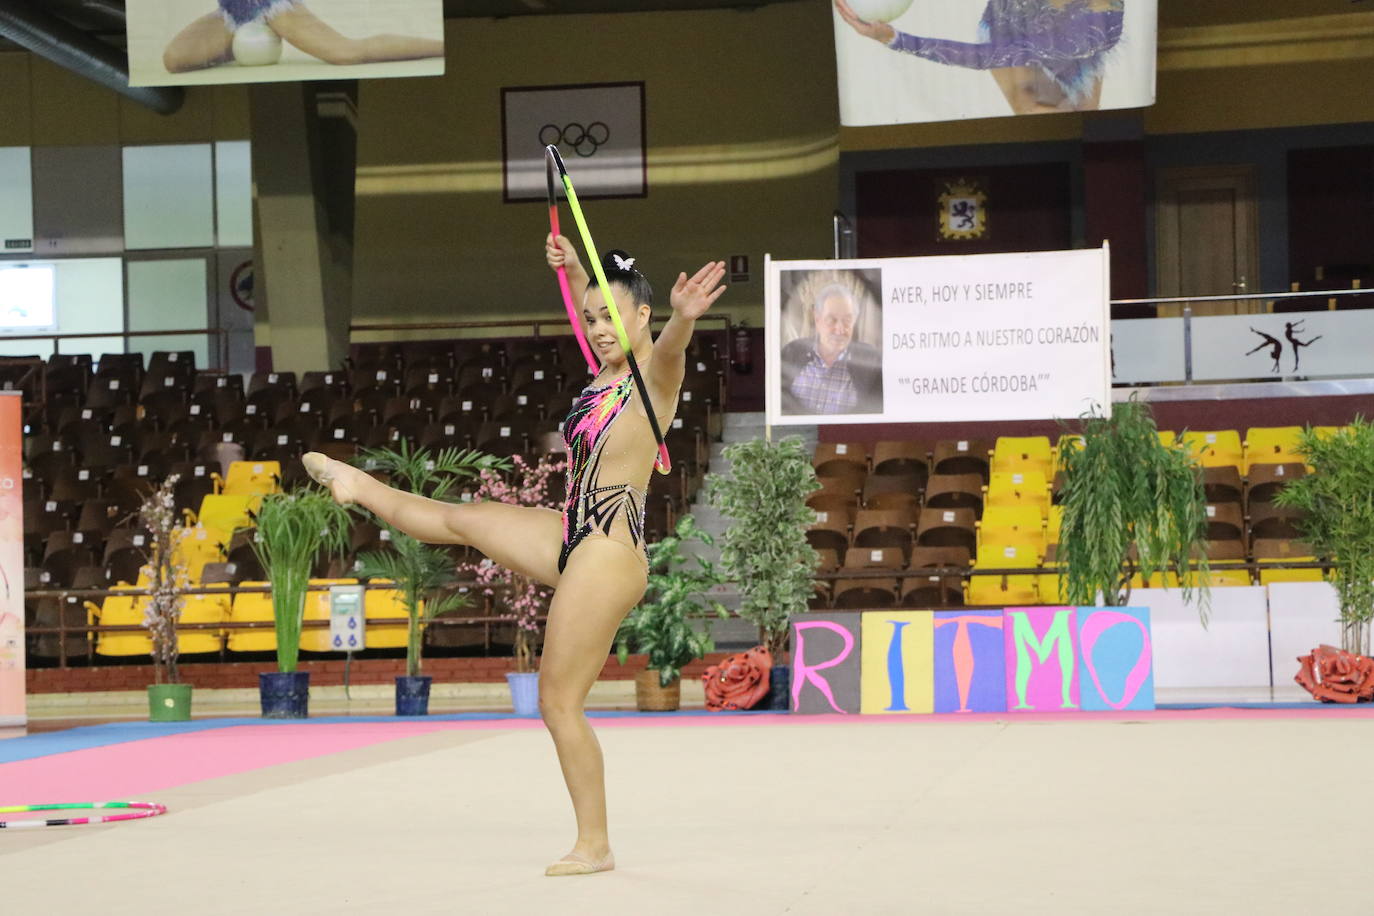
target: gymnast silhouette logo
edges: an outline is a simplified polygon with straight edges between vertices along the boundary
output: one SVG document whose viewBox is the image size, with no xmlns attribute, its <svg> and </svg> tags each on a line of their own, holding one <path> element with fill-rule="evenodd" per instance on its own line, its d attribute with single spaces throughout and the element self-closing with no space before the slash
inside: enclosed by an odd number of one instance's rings
<svg viewBox="0 0 1374 916">
<path fill-rule="evenodd" d="M 575 152 L 579 157 L 589 158 L 595 155 L 603 145 L 609 141 L 611 133 L 608 125 L 598 120 L 584 126 L 578 122 L 572 122 L 561 128 L 554 124 L 547 124 L 540 128 L 538 138 L 541 146 L 560 145 Z"/>
<path fill-rule="evenodd" d="M 1266 348 L 1273 363 L 1270 371 L 1276 373 L 1281 371 L 1281 358 L 1284 347 L 1283 341 L 1251 326 L 1250 331 L 1263 339 L 1260 343 L 1244 355 L 1248 356 Z M 1292 345 L 1293 361 L 1293 371 L 1297 372 L 1300 365 L 1300 349 L 1310 346 L 1325 335 L 1318 335 L 1307 340 L 1299 339 L 1298 334 L 1303 332 L 1304 320 L 1285 323 L 1285 338 Z"/>
</svg>

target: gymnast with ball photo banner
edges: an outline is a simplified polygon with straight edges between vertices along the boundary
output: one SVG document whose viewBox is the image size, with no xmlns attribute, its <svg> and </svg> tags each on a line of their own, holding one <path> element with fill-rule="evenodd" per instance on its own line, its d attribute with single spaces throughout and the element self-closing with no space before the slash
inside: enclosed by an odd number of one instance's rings
<svg viewBox="0 0 1374 916">
<path fill-rule="evenodd" d="M 979 16 L 977 2 L 913 4 L 912 0 L 833 0 L 841 121 L 846 126 L 928 122 L 988 117 L 1144 107 L 1154 104 L 1157 36 L 1157 0 L 987 0 Z"/>
<path fill-rule="evenodd" d="M 302 0 L 127 0 L 130 82 L 132 86 L 187 85 L 441 75 L 444 71 L 444 28 L 442 0 L 314 0 L 308 5 Z"/>
</svg>

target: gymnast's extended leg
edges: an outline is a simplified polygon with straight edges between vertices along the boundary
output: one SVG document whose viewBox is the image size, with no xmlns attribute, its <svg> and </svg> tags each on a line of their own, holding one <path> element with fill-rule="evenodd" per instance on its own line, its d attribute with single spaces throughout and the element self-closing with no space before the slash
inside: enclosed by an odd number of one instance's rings
<svg viewBox="0 0 1374 916">
<path fill-rule="evenodd" d="M 271 16 L 266 22 L 282 39 L 308 54 L 327 63 L 338 65 L 350 65 L 440 57 L 444 56 L 444 43 L 438 40 L 390 34 L 382 34 L 356 39 L 346 37 L 303 6 L 296 6 Z"/>
<path fill-rule="evenodd" d="M 387 486 L 362 470 L 317 453 L 310 453 L 302 460 L 313 479 L 328 486 L 335 499 L 343 503 L 356 502 L 398 529 L 425 543 L 461 544 L 474 547 L 497 564 L 549 586 L 556 586 L 560 579 L 557 563 L 562 541 L 561 514 L 550 509 L 491 502 L 456 504 L 438 501 Z"/>
<path fill-rule="evenodd" d="M 540 668 L 539 701 L 542 718 L 554 741 L 575 814 L 578 836 L 570 856 L 589 864 L 602 862 L 610 853 L 603 758 L 600 745 L 584 712 L 585 700 L 607 660 L 619 624 L 641 598 L 647 582 L 641 553 L 620 542 L 603 537 L 588 537 L 572 553 L 553 598 L 549 612 Z M 577 863 L 561 867 L 555 862 L 547 874 L 580 873 Z"/>
</svg>

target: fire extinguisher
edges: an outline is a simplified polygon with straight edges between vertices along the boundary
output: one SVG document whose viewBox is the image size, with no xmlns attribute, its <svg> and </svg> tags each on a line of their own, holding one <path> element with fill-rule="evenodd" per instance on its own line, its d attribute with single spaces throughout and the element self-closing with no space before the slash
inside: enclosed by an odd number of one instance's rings
<svg viewBox="0 0 1374 916">
<path fill-rule="evenodd" d="M 741 374 L 750 374 L 752 370 L 752 352 L 750 334 L 746 322 L 741 322 L 734 332 L 731 353 L 731 365 L 735 372 Z"/>
</svg>

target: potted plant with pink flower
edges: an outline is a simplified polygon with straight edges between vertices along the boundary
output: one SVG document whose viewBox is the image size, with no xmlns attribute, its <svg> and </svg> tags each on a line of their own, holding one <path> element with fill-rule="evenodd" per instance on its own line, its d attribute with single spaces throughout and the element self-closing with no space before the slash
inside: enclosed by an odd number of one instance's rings
<svg viewBox="0 0 1374 916">
<path fill-rule="evenodd" d="M 464 567 L 477 582 L 483 594 L 500 600 L 508 612 L 514 616 L 516 626 L 513 647 L 514 670 L 505 675 L 511 690 L 513 709 L 518 716 L 538 714 L 537 649 L 540 631 L 539 617 L 547 608 L 552 591 L 528 577 L 519 575 L 486 559 Z M 563 459 L 547 456 L 532 464 L 518 455 L 511 458 L 512 468 L 506 476 L 494 469 L 481 471 L 479 485 L 473 496 L 474 501 L 494 501 L 518 505 L 558 508 L 550 488 L 552 481 L 565 468 Z"/>
<path fill-rule="evenodd" d="M 185 721 L 190 718 L 192 685 L 179 682 L 177 625 L 185 602 L 185 591 L 189 584 L 186 570 L 177 559 L 176 548 L 187 532 L 179 523 L 179 515 L 174 504 L 174 491 L 180 475 L 173 474 L 144 499 L 139 511 L 139 524 L 148 531 L 147 566 L 149 596 L 144 605 L 143 625 L 149 630 L 156 682 L 148 687 L 150 721 Z"/>
</svg>

